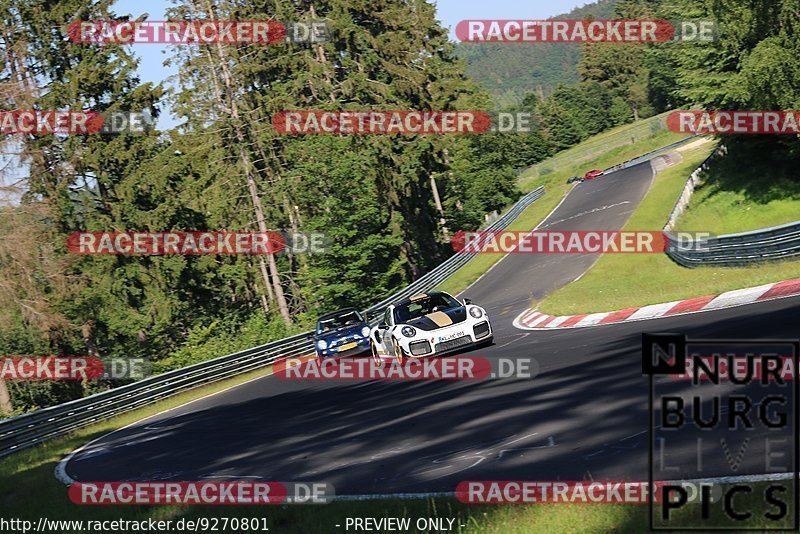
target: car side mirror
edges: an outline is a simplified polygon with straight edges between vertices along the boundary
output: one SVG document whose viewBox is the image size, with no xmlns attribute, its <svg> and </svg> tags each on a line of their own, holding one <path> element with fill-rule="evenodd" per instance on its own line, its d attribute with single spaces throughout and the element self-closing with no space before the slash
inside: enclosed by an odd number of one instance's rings
<svg viewBox="0 0 800 534">
<path fill-rule="evenodd" d="M 466 298 L 464 300 L 463 298 L 464 305 L 468 305 L 473 303 L 472 302 L 470 299 Z"/>
</svg>

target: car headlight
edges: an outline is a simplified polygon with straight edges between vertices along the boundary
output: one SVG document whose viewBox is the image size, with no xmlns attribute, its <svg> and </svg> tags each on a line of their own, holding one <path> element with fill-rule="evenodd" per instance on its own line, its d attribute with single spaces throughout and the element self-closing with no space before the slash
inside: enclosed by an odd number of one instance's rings
<svg viewBox="0 0 800 534">
<path fill-rule="evenodd" d="M 478 318 L 482 317 L 483 313 L 481 309 L 477 307 L 471 307 L 469 310 L 470 315 L 474 318 Z"/>
<path fill-rule="evenodd" d="M 327 348 L 328 347 L 328 343 L 324 340 L 320 339 L 322 340 L 318 340 L 317 344 L 317 348 L 321 350 L 323 350 Z"/>
<path fill-rule="evenodd" d="M 401 330 L 401 334 L 406 337 L 412 337 L 416 336 L 417 332 L 416 331 L 413 327 L 408 326 L 404 326 Z"/>
<path fill-rule="evenodd" d="M 367 326 L 366 326 L 362 328 L 361 333 L 362 337 L 366 338 L 369 336 L 370 332 L 370 328 Z"/>
</svg>

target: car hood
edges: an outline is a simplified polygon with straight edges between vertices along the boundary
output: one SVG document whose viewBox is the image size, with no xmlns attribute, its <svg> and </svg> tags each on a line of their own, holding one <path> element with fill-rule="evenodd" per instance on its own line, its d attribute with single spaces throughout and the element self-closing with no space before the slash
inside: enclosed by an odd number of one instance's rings
<svg viewBox="0 0 800 534">
<path fill-rule="evenodd" d="M 467 313 L 466 307 L 462 306 L 438 312 L 434 312 L 406 323 L 404 323 L 424 331 L 430 331 L 442 328 L 465 321 Z"/>
<path fill-rule="evenodd" d="M 314 339 L 320 340 L 324 340 L 328 342 L 346 337 L 357 335 L 361 338 L 361 331 L 366 326 L 365 322 L 357 325 L 345 327 L 321 334 L 316 335 Z"/>
</svg>

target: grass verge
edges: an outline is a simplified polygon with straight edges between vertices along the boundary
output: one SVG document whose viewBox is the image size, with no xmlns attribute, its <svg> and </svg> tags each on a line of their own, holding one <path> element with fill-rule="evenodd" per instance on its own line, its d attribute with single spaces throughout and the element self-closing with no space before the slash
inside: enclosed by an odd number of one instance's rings
<svg viewBox="0 0 800 534">
<path fill-rule="evenodd" d="M 734 147 L 727 156 L 716 160 L 696 189 L 685 212 L 678 221 L 677 230 L 708 231 L 715 234 L 730 234 L 774 226 L 800 220 L 800 173 L 795 165 L 761 154 L 753 154 Z"/>
<path fill-rule="evenodd" d="M 583 176 L 589 169 L 604 169 L 678 141 L 687 136 L 662 130 L 639 140 L 620 142 L 626 129 L 636 125 L 632 124 L 620 127 L 613 139 L 609 139 L 608 144 L 602 144 L 602 139 L 607 138 L 608 133 L 600 134 L 535 165 L 522 172 L 519 177 L 519 188 L 526 192 L 540 185 L 546 185 L 553 182 L 564 182 L 571 176 Z M 600 140 L 601 150 L 597 150 L 598 140 Z M 613 144 L 614 138 L 621 144 Z M 558 164 L 551 165 L 551 159 Z"/>
<path fill-rule="evenodd" d="M 540 303 L 539 311 L 554 315 L 566 315 L 610 311 L 632 307 L 672 301 L 704 295 L 716 294 L 735 289 L 800 277 L 800 262 L 784 262 L 737 268 L 708 267 L 688 269 L 675 264 L 664 254 L 609 254 L 601 257 L 589 271 L 577 281 L 554 292 Z M 689 175 L 709 154 L 714 145 L 709 144 L 684 152 L 682 163 L 658 173 L 652 187 L 624 228 L 626 230 L 660 230 L 665 222 Z"/>
</svg>

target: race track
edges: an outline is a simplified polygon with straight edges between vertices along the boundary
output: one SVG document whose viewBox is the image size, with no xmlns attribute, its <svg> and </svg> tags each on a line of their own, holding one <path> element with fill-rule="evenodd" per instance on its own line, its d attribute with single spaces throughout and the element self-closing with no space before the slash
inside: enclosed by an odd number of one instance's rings
<svg viewBox="0 0 800 534">
<path fill-rule="evenodd" d="M 254 479 L 282 481 L 328 481 L 340 495 L 449 492 L 462 480 L 573 480 L 577 479 L 640 480 L 647 479 L 647 379 L 641 375 L 641 332 L 679 332 L 698 337 L 797 338 L 800 321 L 800 298 L 790 298 L 693 315 L 592 328 L 547 332 L 521 332 L 510 323 L 530 302 L 579 277 L 597 256 L 535 255 L 519 254 L 506 257 L 462 295 L 487 308 L 495 328 L 495 345 L 469 353 L 494 358 L 536 358 L 540 372 L 535 379 L 403 382 L 287 381 L 268 376 L 172 410 L 105 436 L 74 455 L 65 466 L 67 476 L 78 481 L 145 480 Z M 612 230 L 622 226 L 647 191 L 653 174 L 649 163 L 578 185 L 541 226 L 547 228 Z M 706 476 L 723 471 L 722 454 L 706 459 Z M 740 473 L 762 473 L 763 467 L 754 455 L 747 457 Z"/>
</svg>

